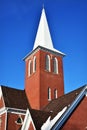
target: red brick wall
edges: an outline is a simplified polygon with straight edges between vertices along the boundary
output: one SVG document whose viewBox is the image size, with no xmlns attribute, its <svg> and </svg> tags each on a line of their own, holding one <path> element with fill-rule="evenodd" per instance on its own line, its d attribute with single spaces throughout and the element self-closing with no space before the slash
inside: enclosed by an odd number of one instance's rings
<svg viewBox="0 0 87 130">
<path fill-rule="evenodd" d="M 42 59 L 40 59 L 41 63 L 40 79 L 40 86 L 41 84 L 40 88 L 41 86 L 40 93 L 40 98 L 43 100 L 40 100 L 41 108 L 45 106 L 47 103 L 48 105 L 48 87 L 52 88 L 51 89 L 51 99 L 54 99 L 54 90 L 57 89 L 58 91 L 58 97 L 59 97 L 64 94 L 64 88 L 63 73 L 63 67 L 62 58 L 58 56 L 48 53 L 41 51 L 40 55 L 41 54 L 40 58 Z M 51 61 L 51 71 L 49 72 L 48 73 L 45 69 L 45 57 L 47 54 L 50 55 Z M 58 61 L 58 68 L 59 72 L 58 74 L 54 74 L 53 71 L 53 58 L 56 57 Z"/>
<path fill-rule="evenodd" d="M 9 113 L 7 118 L 8 126 L 7 124 L 7 129 L 5 130 L 18 130 L 23 126 L 21 124 L 17 124 L 16 122 L 19 117 L 19 115 L 15 114 Z M 23 115 L 21 116 L 24 121 L 24 116 Z"/>
<path fill-rule="evenodd" d="M 32 122 L 31 122 L 28 130 L 34 130 L 34 128 Z"/>
<path fill-rule="evenodd" d="M 0 130 L 5 130 L 6 124 L 6 113 L 5 113 L 1 115 L 0 118 Z"/>
<path fill-rule="evenodd" d="M 29 57 L 27 58 L 26 63 L 26 67 L 25 84 L 25 89 L 27 96 L 32 108 L 39 109 L 43 108 L 44 106 L 48 104 L 48 87 L 52 88 L 51 89 L 52 95 L 52 100 L 54 97 L 54 90 L 57 89 L 58 91 L 58 96 L 60 96 L 64 94 L 64 89 L 63 72 L 63 68 L 62 57 L 51 54 L 52 53 L 45 52 L 41 50 L 40 50 L 37 52 L 33 55 L 33 54 Z M 34 73 L 29 77 L 28 76 L 28 63 L 31 58 L 32 61 L 34 56 L 36 56 L 36 72 Z M 47 72 L 45 69 L 45 57 L 47 54 L 50 55 L 51 61 L 51 72 Z M 58 66 L 59 72 L 58 74 L 54 74 L 53 71 L 53 57 L 56 57 L 58 59 L 58 63 L 59 67 Z"/>
<path fill-rule="evenodd" d="M 32 107 L 33 108 L 39 109 L 40 107 L 40 68 L 39 70 L 40 66 L 40 52 L 37 52 L 35 55 L 37 57 L 37 61 L 35 62 L 37 62 L 36 67 L 36 72 L 31 74 L 30 78 L 29 76 L 28 78 L 28 63 L 31 58 L 32 62 L 33 60 L 34 55 L 31 56 L 30 56 L 29 60 L 26 61 L 26 67 L 25 82 L 25 88 L 26 94 L 30 103 L 30 104 Z"/>
<path fill-rule="evenodd" d="M 85 97 L 81 102 L 79 105 L 72 114 L 63 127 L 62 130 L 87 130 L 87 97 Z"/>
<path fill-rule="evenodd" d="M 4 107 L 4 102 L 2 97 L 1 96 L 0 103 L 0 108 Z"/>
</svg>

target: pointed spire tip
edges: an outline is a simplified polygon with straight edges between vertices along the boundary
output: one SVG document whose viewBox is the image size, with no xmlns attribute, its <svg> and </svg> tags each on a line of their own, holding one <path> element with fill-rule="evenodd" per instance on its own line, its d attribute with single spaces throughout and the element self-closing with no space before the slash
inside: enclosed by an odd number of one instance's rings
<svg viewBox="0 0 87 130">
<path fill-rule="evenodd" d="M 43 2 L 42 8 L 42 12 L 45 12 L 45 8 L 43 7 L 45 7 Z"/>
</svg>

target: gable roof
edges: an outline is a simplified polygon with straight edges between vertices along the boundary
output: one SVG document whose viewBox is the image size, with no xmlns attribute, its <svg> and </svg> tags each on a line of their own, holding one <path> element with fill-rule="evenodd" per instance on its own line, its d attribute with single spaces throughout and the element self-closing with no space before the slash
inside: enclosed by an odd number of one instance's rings
<svg viewBox="0 0 87 130">
<path fill-rule="evenodd" d="M 87 87 L 86 85 L 84 86 L 79 88 L 69 93 L 62 96 L 57 99 L 53 99 L 44 109 L 40 110 L 35 110 L 31 108 L 29 104 L 24 90 L 20 90 L 11 88 L 5 86 L 1 86 L 1 88 L 2 92 L 5 105 L 5 107 L 21 109 L 27 110 L 28 107 L 30 112 L 30 113 L 33 120 L 34 125 L 37 130 L 40 130 L 43 125 L 44 124 L 46 123 L 48 119 L 53 120 L 56 116 L 56 123 L 53 124 L 52 129 L 52 130 L 56 130 L 56 128 L 60 128 L 68 117 L 71 113 L 76 107 L 83 97 L 85 96 Z M 58 114 L 59 113 L 65 108 L 66 106 L 67 108 L 64 112 L 60 117 L 57 117 Z M 63 120 L 64 118 L 65 120 Z M 62 124 L 61 122 L 62 120 Z M 49 118 L 50 117 L 52 118 Z"/>
<path fill-rule="evenodd" d="M 73 100 L 70 105 L 69 105 L 67 109 L 63 114 L 57 121 L 52 128 L 52 130 L 56 130 L 60 129 L 65 122 L 75 109 L 82 100 L 83 100 L 87 93 L 87 85 L 86 85 L 82 87 L 72 92 L 70 92 L 74 94 L 73 92 L 76 92 L 76 96 L 77 95 L 75 99 L 74 98 L 74 102 Z M 68 97 L 67 100 L 69 100 Z"/>
<path fill-rule="evenodd" d="M 75 90 L 69 93 L 62 96 L 57 99 L 52 100 L 43 110 L 43 111 L 48 112 L 50 112 L 50 116 L 51 116 L 49 124 L 49 125 L 53 126 L 50 128 L 53 130 L 57 130 L 61 128 L 61 127 L 68 117 L 77 106 L 81 100 L 82 100 L 86 93 L 86 89 L 87 89 L 86 85 L 82 87 L 77 89 L 78 90 Z M 66 110 L 60 115 L 62 116 L 59 116 L 63 109 L 65 109 L 66 107 Z M 54 120 L 54 121 L 53 125 L 51 125 L 52 120 Z M 46 125 L 47 121 L 47 119 L 45 123 Z"/>
<path fill-rule="evenodd" d="M 84 87 L 85 86 L 81 87 L 69 93 L 62 96 L 57 99 L 53 99 L 45 108 L 42 109 L 47 112 L 51 112 L 51 115 L 53 119 L 57 114 L 59 112 L 65 107 L 69 107 L 76 98 L 80 93 Z"/>
<path fill-rule="evenodd" d="M 80 88 L 78 88 L 78 89 L 71 92 L 62 96 L 57 99 L 52 100 L 43 110 L 38 110 L 30 109 L 31 116 L 35 125 L 36 129 L 39 130 L 40 130 L 43 124 L 47 122 L 45 121 L 47 121 L 49 117 L 51 117 L 50 120 L 54 119 L 57 115 L 59 113 L 66 107 L 67 107 L 66 111 L 60 116 L 60 118 L 58 118 L 58 122 L 59 120 L 63 115 L 68 109 L 71 105 L 76 99 L 80 93 L 81 93 L 84 88 L 84 86 Z"/>
<path fill-rule="evenodd" d="M 7 87 L 5 86 L 1 86 L 1 88 L 2 92 L 5 105 L 5 107 L 15 108 L 20 109 L 22 109 L 27 110 L 25 109 L 30 108 L 30 105 L 28 101 L 24 90 L 20 90 L 12 88 Z"/>
<path fill-rule="evenodd" d="M 48 112 L 47 112 L 39 110 L 30 109 L 30 112 L 34 123 L 36 128 L 36 130 L 40 130 L 42 125 L 44 124 L 50 115 L 52 113 Z"/>
</svg>

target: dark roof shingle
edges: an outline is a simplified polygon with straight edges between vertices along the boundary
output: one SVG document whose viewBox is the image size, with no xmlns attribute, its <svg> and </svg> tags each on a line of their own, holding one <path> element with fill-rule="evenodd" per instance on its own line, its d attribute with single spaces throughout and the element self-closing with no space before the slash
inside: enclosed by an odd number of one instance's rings
<svg viewBox="0 0 87 130">
<path fill-rule="evenodd" d="M 50 115 L 50 112 L 47 112 L 38 110 L 30 109 L 30 112 L 34 123 L 36 128 L 36 130 L 40 130 L 42 125 L 44 124 Z"/>
<path fill-rule="evenodd" d="M 69 107 L 76 98 L 80 93 L 84 87 L 82 87 L 80 88 L 75 90 L 69 93 L 62 96 L 57 99 L 52 100 L 43 110 L 43 111 L 50 112 L 51 112 L 51 117 L 54 118 L 57 114 L 58 113 L 62 110 L 63 110 L 64 107 Z"/>
<path fill-rule="evenodd" d="M 7 87 L 5 86 L 1 86 L 2 91 L 5 104 L 6 107 L 15 108 L 20 109 L 22 109 L 27 110 L 25 109 L 30 108 L 30 105 L 28 101 L 24 90 L 20 90 L 12 88 Z"/>
</svg>

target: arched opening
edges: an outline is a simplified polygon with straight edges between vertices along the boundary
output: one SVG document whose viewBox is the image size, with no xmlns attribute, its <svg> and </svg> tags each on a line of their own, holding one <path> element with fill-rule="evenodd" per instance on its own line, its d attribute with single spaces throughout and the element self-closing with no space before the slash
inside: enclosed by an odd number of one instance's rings
<svg viewBox="0 0 87 130">
<path fill-rule="evenodd" d="M 51 98 L 51 88 L 48 88 L 48 99 L 50 102 Z"/>
<path fill-rule="evenodd" d="M 45 62 L 46 60 L 45 65 L 45 69 L 50 72 L 50 67 L 51 69 L 50 64 L 50 57 L 51 56 L 47 55 L 46 56 Z"/>
<path fill-rule="evenodd" d="M 56 74 L 58 74 L 58 62 L 57 58 L 53 58 L 53 72 Z"/>
<path fill-rule="evenodd" d="M 31 60 L 29 60 L 28 67 L 28 76 L 30 76 L 32 72 L 32 64 Z"/>
<path fill-rule="evenodd" d="M 34 56 L 33 63 L 33 72 L 36 72 L 36 56 Z"/>
<path fill-rule="evenodd" d="M 54 99 L 58 98 L 58 92 L 56 88 L 54 91 Z"/>
</svg>

